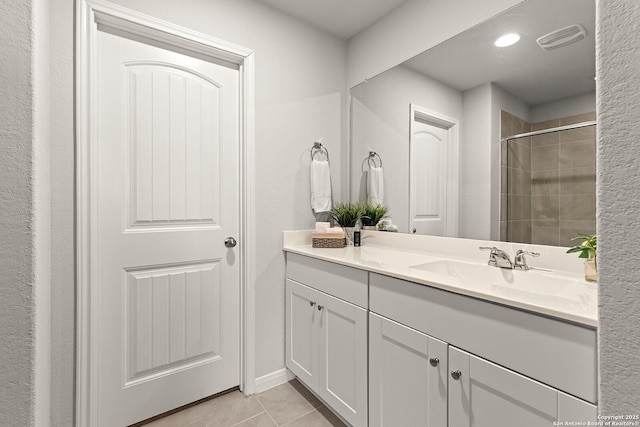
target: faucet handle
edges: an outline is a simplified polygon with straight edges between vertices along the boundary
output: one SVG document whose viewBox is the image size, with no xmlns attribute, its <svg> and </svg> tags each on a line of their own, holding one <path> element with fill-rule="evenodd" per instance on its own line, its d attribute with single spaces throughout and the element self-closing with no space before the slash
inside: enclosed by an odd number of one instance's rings
<svg viewBox="0 0 640 427">
<path fill-rule="evenodd" d="M 498 251 L 499 251 L 495 246 L 491 247 L 484 247 L 482 246 L 478 249 L 485 251 L 490 251 L 489 259 L 487 265 L 497 267 L 497 259 Z"/>
<path fill-rule="evenodd" d="M 498 250 L 495 246 L 491 247 L 485 247 L 481 246 L 480 245 L 479 250 L 487 251 L 491 251 L 491 253 L 496 253 Z"/>
<path fill-rule="evenodd" d="M 540 253 L 527 251 L 521 249 L 516 251 L 516 256 L 522 255 L 521 256 L 527 255 L 531 256 L 536 257 L 540 256 Z"/>
<path fill-rule="evenodd" d="M 526 262 L 525 255 L 529 255 L 535 257 L 540 256 L 540 253 L 523 250 L 516 250 L 514 261 L 514 269 L 526 271 L 530 269 Z"/>
</svg>

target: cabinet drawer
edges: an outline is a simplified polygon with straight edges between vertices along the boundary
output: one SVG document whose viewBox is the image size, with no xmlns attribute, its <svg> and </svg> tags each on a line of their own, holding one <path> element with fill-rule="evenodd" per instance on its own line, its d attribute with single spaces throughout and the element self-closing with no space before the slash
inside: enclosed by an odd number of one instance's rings
<svg viewBox="0 0 640 427">
<path fill-rule="evenodd" d="M 368 272 L 353 268 L 292 253 L 287 253 L 287 278 L 298 282 L 364 308 L 368 308 Z"/>
<path fill-rule="evenodd" d="M 597 388 L 596 330 L 499 305 L 426 286 L 372 273 L 370 277 L 370 310 L 437 338 L 520 373 L 590 402 L 596 403 Z"/>
</svg>

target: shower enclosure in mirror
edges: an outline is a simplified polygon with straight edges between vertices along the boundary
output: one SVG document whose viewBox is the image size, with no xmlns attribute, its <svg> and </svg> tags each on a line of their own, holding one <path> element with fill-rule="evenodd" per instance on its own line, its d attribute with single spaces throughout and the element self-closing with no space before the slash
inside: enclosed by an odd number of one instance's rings
<svg viewBox="0 0 640 427">
<path fill-rule="evenodd" d="M 490 240 L 502 240 L 551 245 L 574 246 L 570 239 L 580 233 L 595 233 L 595 126 L 509 139 L 508 143 L 501 144 L 502 139 L 524 133 L 595 120 L 595 0 L 527 0 L 499 15 L 351 88 L 350 200 L 366 200 L 366 172 L 361 169 L 361 159 L 373 151 L 385 159 L 384 204 L 389 207 L 393 222 L 400 232 Z M 572 38 L 552 45 L 537 42 L 545 36 L 567 28 L 581 28 Z M 520 42 L 508 47 L 497 47 L 494 43 L 499 36 L 513 32 L 521 34 Z M 416 109 L 427 112 L 416 119 Z M 512 157 L 507 159 L 507 146 Z"/>
<path fill-rule="evenodd" d="M 596 181 L 596 125 L 594 112 L 587 113 L 536 123 L 530 123 L 505 111 L 501 111 L 501 197 L 500 240 L 507 241 L 559 246 L 573 246 L 571 239 L 578 235 L 595 235 Z"/>
</svg>

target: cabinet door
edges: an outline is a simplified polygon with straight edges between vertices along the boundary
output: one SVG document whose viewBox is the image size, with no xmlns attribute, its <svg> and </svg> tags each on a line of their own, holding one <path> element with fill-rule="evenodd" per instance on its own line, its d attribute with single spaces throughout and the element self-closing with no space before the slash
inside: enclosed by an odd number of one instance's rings
<svg viewBox="0 0 640 427">
<path fill-rule="evenodd" d="M 317 374 L 318 338 L 318 329 L 315 321 L 322 314 L 317 309 L 320 292 L 290 280 L 286 280 L 286 287 L 286 366 L 303 382 L 309 387 L 315 389 L 318 383 Z"/>
<path fill-rule="evenodd" d="M 459 378 L 455 379 L 453 374 L 449 374 L 449 427 L 511 427 L 516 426 L 539 427 L 549 427 L 557 420 L 558 408 L 558 394 L 556 390 L 521 375 L 469 354 L 454 347 L 449 347 L 449 370 L 453 373 L 459 372 Z"/>
<path fill-rule="evenodd" d="M 318 394 L 329 406 L 353 426 L 367 426 L 367 311 L 354 305 L 322 293 L 322 298 L 318 301 L 321 316 L 317 319 L 319 328 L 318 385 Z"/>
<path fill-rule="evenodd" d="M 558 421 L 564 422 L 565 424 L 571 422 L 580 422 L 588 426 L 590 421 L 594 426 L 598 420 L 597 407 L 592 404 L 574 397 L 561 392 L 559 392 L 558 405 Z"/>
<path fill-rule="evenodd" d="M 384 426 L 388 427 L 405 426 L 447 427 L 447 361 L 448 345 L 443 342 L 373 313 L 369 314 L 370 347 L 369 351 L 370 369 L 369 374 L 370 426 Z"/>
</svg>

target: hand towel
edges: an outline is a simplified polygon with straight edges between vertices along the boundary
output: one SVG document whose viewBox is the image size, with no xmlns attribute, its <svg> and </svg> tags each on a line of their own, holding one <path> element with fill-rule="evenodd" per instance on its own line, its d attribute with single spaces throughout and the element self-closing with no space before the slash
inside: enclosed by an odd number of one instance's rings
<svg viewBox="0 0 640 427">
<path fill-rule="evenodd" d="M 330 211 L 332 207 L 331 202 L 331 184 L 329 162 L 325 161 L 312 160 L 310 171 L 311 193 L 311 206 L 314 212 L 315 213 L 326 212 Z"/>
<path fill-rule="evenodd" d="M 382 167 L 375 167 L 373 166 L 369 168 L 367 179 L 367 188 L 368 200 L 370 204 L 377 205 L 382 205 L 384 202 L 384 192 L 383 188 L 384 184 Z"/>
<path fill-rule="evenodd" d="M 316 222 L 315 225 L 315 232 L 320 233 L 326 232 L 326 230 L 330 228 L 330 222 Z"/>
</svg>

